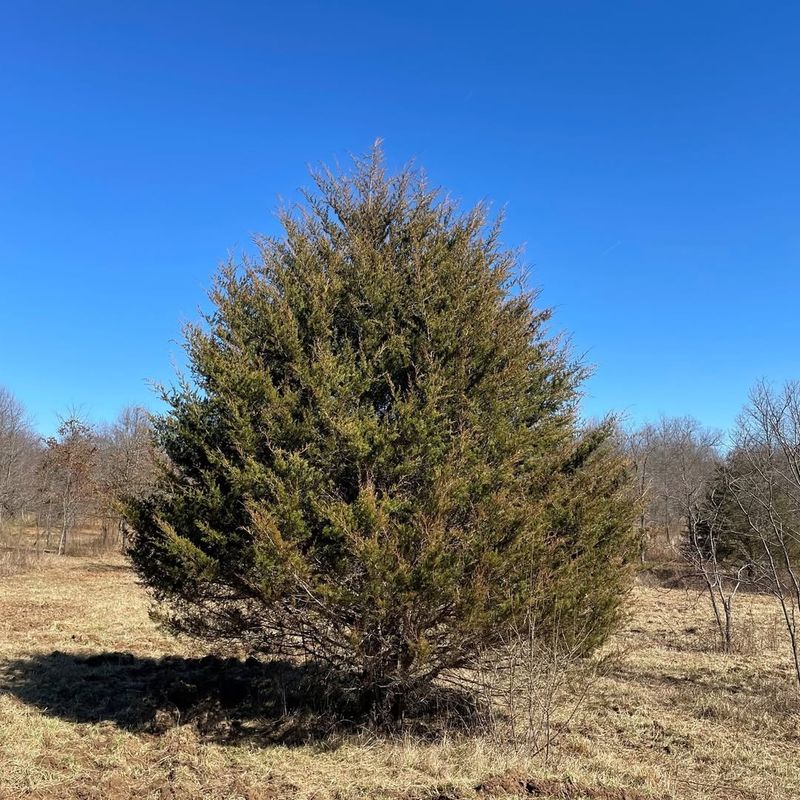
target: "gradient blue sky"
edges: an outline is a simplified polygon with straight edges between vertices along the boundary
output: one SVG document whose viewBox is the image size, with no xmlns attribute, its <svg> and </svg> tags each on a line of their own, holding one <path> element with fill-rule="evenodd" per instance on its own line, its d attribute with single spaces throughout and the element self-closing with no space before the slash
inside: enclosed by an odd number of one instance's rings
<svg viewBox="0 0 800 800">
<path fill-rule="evenodd" d="M 507 207 L 506 241 L 523 245 L 544 302 L 556 307 L 556 326 L 572 333 L 575 347 L 597 366 L 584 404 L 587 416 L 620 410 L 636 421 L 660 414 L 693 414 L 708 425 L 729 426 L 754 380 L 800 377 L 798 293 L 800 286 L 800 5 L 787 3 L 619 2 L 420 3 L 74 2 L 4 3 L 0 24 L 0 381 L 27 405 L 43 433 L 53 431 L 57 411 L 79 404 L 95 421 L 110 418 L 127 403 L 157 406 L 147 379 L 171 380 L 182 322 L 196 318 L 217 263 L 257 232 L 275 233 L 278 198 L 295 199 L 309 162 L 344 160 L 382 136 L 390 163 L 416 157 L 434 180 L 468 203 L 485 197 Z"/>
</svg>

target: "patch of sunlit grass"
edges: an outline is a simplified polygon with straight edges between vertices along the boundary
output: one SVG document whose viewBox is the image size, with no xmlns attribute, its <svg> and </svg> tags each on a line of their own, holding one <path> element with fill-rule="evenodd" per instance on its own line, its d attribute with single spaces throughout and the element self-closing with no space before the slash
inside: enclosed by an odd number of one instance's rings
<svg viewBox="0 0 800 800">
<path fill-rule="evenodd" d="M 622 798 L 737 798 L 787 800 L 800 796 L 800 708 L 774 606 L 765 598 L 742 596 L 738 605 L 746 640 L 738 653 L 723 656 L 714 646 L 710 616 L 702 595 L 681 590 L 638 588 L 631 596 L 628 620 L 608 647 L 619 651 L 557 743 L 549 762 L 505 746 L 494 736 L 453 732 L 430 739 L 378 735 L 364 730 L 340 731 L 290 744 L 244 736 L 208 737 L 191 717 L 166 707 L 153 710 L 160 725 L 140 728 L 102 710 L 125 695 L 109 698 L 109 678 L 122 677 L 114 691 L 136 693 L 136 681 L 145 680 L 145 665 L 170 656 L 195 660 L 203 654 L 159 631 L 149 617 L 147 599 L 120 556 L 47 560 L 47 564 L 0 581 L 0 798 L 94 799 L 151 798 L 300 798 L 333 799 L 457 797 L 534 793 L 544 796 Z M 122 652 L 131 655 L 131 668 L 97 668 L 98 685 L 85 684 L 95 674 L 85 668 L 60 669 L 60 664 L 80 664 L 89 656 Z M 38 674 L 39 692 L 20 690 L 20 664 L 51 664 Z M 74 714 L 74 698 L 86 698 L 85 714 Z"/>
</svg>

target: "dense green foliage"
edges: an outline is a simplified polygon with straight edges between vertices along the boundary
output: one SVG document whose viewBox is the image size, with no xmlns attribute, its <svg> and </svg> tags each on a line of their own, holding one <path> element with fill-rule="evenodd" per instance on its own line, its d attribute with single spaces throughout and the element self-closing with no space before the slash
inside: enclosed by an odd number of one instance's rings
<svg viewBox="0 0 800 800">
<path fill-rule="evenodd" d="M 283 215 L 284 237 L 259 240 L 259 259 L 221 269 L 211 296 L 216 310 L 186 333 L 192 377 L 164 395 L 171 409 L 157 424 L 157 437 L 170 462 L 153 497 L 128 508 L 135 534 L 132 555 L 140 575 L 166 605 L 173 628 L 271 654 L 305 654 L 345 671 L 382 702 L 428 684 L 442 670 L 468 664 L 483 647 L 498 642 L 511 625 L 536 617 L 538 626 L 592 647 L 608 633 L 627 587 L 632 525 L 625 464 L 613 447 L 611 422 L 579 430 L 576 405 L 584 370 L 544 328 L 550 315 L 517 285 L 517 256 L 500 245 L 500 225 L 489 226 L 482 206 L 464 214 L 411 170 L 389 178 L 377 150 L 348 174 L 321 173 L 303 208 Z"/>
</svg>

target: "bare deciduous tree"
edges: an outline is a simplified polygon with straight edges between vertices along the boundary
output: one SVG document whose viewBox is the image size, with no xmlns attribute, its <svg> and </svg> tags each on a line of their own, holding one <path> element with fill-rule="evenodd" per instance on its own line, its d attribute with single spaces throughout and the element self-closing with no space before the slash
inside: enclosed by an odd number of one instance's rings
<svg viewBox="0 0 800 800">
<path fill-rule="evenodd" d="M 25 509 L 33 496 L 34 474 L 37 451 L 37 441 L 22 404 L 8 391 L 0 386 L 0 528 L 5 515 L 14 517 Z"/>
<path fill-rule="evenodd" d="M 655 450 L 654 431 L 653 426 L 648 424 L 638 429 L 631 431 L 624 437 L 623 446 L 636 470 L 636 477 L 632 484 L 637 511 L 637 529 L 639 548 L 639 556 L 641 563 L 645 563 L 652 533 L 651 515 L 649 505 L 653 480 L 651 459 Z"/>
<path fill-rule="evenodd" d="M 754 582 L 759 588 L 772 594 L 779 603 L 787 629 L 796 677 L 800 685 L 800 648 L 798 623 L 800 615 L 800 382 L 789 382 L 778 392 L 762 382 L 752 391 L 749 403 L 739 418 L 731 461 L 735 468 L 731 471 L 730 486 L 744 522 L 745 533 L 753 539 L 759 551 L 754 570 Z"/>
<path fill-rule="evenodd" d="M 705 498 L 694 510 L 682 551 L 684 558 L 691 567 L 695 576 L 702 579 L 710 600 L 723 652 L 732 652 L 735 645 L 733 603 L 740 588 L 752 574 L 752 562 L 745 549 L 737 546 L 740 540 L 736 529 L 731 527 L 735 515 L 731 514 L 731 494 L 729 484 L 729 472 L 724 468 L 719 468 L 717 480 L 708 490 Z"/>
<path fill-rule="evenodd" d="M 69 535 L 80 517 L 86 513 L 93 496 L 97 446 L 93 428 L 75 414 L 71 414 L 60 424 L 57 436 L 47 439 L 44 460 L 45 470 L 59 515 L 60 531 L 58 554 L 63 555 L 66 550 Z"/>
<path fill-rule="evenodd" d="M 142 499 L 153 485 L 157 463 L 157 455 L 152 436 L 150 414 L 140 407 L 127 407 L 121 412 L 116 421 L 102 432 L 98 482 L 101 488 L 101 503 L 104 514 L 104 535 L 112 524 L 116 529 L 123 548 L 127 547 L 127 528 L 120 511 L 120 497 Z"/>
</svg>

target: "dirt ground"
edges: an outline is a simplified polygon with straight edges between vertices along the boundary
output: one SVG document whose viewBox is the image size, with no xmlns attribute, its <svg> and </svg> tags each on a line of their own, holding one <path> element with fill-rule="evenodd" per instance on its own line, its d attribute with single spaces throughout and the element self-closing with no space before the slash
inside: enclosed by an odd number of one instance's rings
<svg viewBox="0 0 800 800">
<path fill-rule="evenodd" d="M 66 558 L 48 557 L 29 572 L 0 579 L 0 798 L 67 799 L 231 798 L 402 799 L 525 796 L 635 800 L 643 798 L 733 798 L 783 800 L 800 797 L 800 706 L 776 609 L 767 598 L 742 597 L 737 608 L 742 652 L 728 656 L 715 651 L 707 604 L 701 596 L 681 590 L 637 588 L 630 597 L 627 623 L 608 648 L 617 655 L 556 744 L 547 762 L 484 735 L 454 733 L 429 740 L 413 736 L 381 737 L 364 730 L 313 732 L 295 710 L 289 730 L 280 688 L 292 680 L 292 666 L 219 658 L 161 633 L 148 616 L 148 601 L 124 562 L 115 555 Z M 253 686 L 272 686 L 268 693 L 256 694 Z"/>
</svg>

